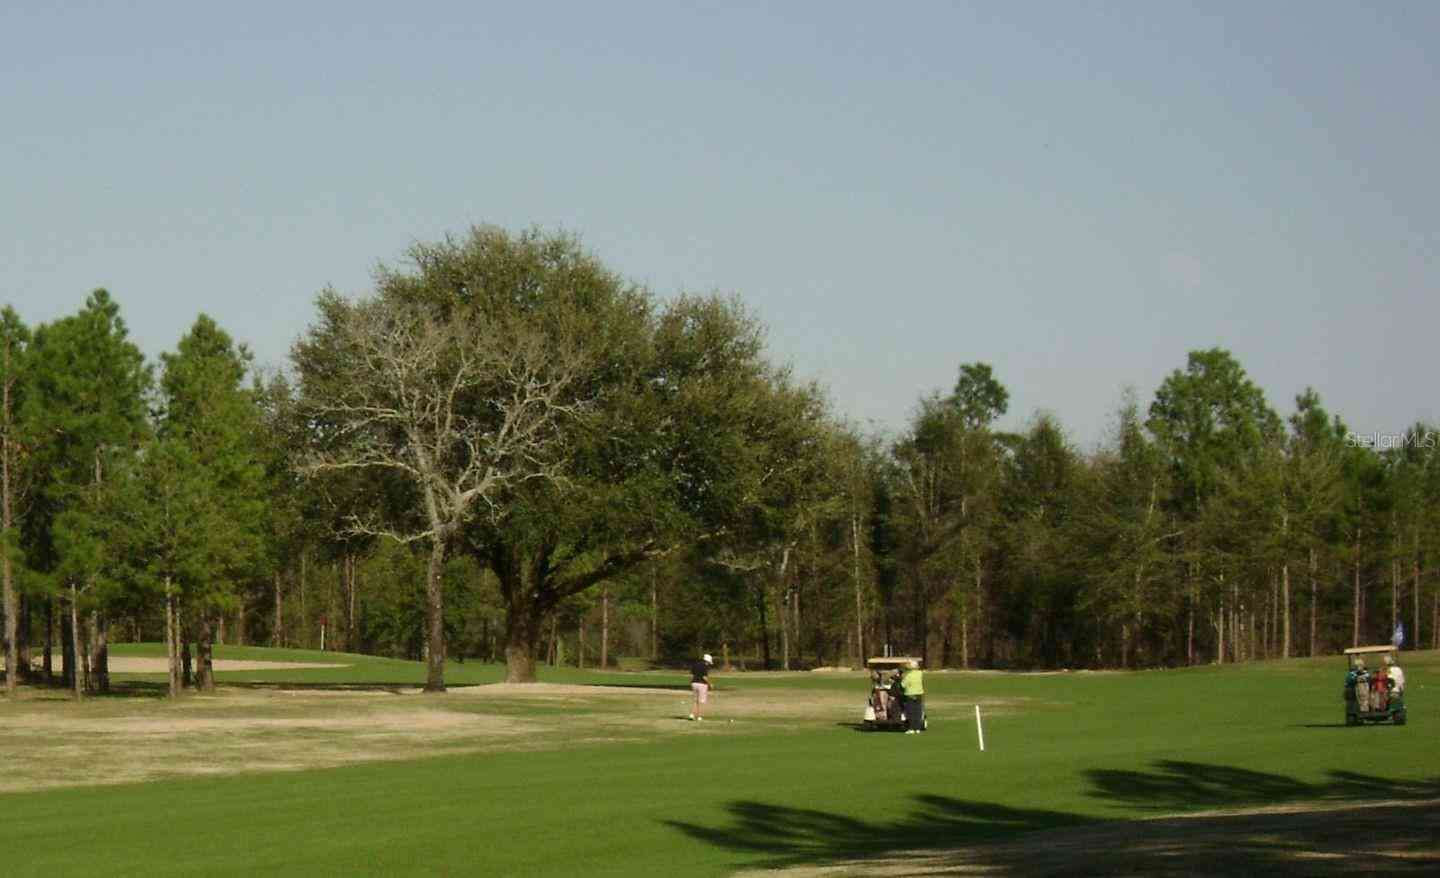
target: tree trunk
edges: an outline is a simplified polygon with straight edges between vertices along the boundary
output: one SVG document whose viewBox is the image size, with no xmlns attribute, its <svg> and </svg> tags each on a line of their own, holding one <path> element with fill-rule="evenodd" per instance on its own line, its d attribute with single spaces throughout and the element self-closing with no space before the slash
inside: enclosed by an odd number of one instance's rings
<svg viewBox="0 0 1440 878">
<path fill-rule="evenodd" d="M 211 611 L 207 609 L 199 614 L 196 648 L 196 687 L 198 691 L 211 692 L 215 690 L 215 684 L 213 668 L 213 646 L 215 631 Z"/>
<path fill-rule="evenodd" d="M 282 586 L 283 580 L 281 572 L 277 570 L 273 575 L 275 599 L 274 605 L 275 613 L 274 624 L 272 632 L 272 646 L 283 649 L 284 643 L 283 590 Z"/>
<path fill-rule="evenodd" d="M 442 576 L 445 551 L 445 540 L 439 535 L 433 537 L 427 573 L 426 593 L 427 657 L 427 679 L 424 691 L 432 693 L 445 692 L 444 665 L 445 650 L 444 645 Z M 531 673 L 533 678 L 533 642 L 530 646 Z"/>
<path fill-rule="evenodd" d="M 1393 632 L 1398 627 L 1400 598 L 1399 597 L 1399 586 L 1401 579 L 1400 565 L 1398 556 L 1392 559 L 1392 618 L 1390 624 L 1390 631 Z"/>
<path fill-rule="evenodd" d="M 358 641 L 358 631 L 356 611 L 357 599 L 357 561 L 355 555 L 347 552 L 346 556 L 347 576 L 347 625 L 346 648 L 348 652 L 355 653 L 359 652 Z"/>
<path fill-rule="evenodd" d="M 585 618 L 586 614 L 583 611 L 579 616 L 577 630 L 577 669 L 584 669 L 586 638 L 586 629 Z"/>
<path fill-rule="evenodd" d="M 983 636 L 985 647 L 985 667 L 993 669 L 996 665 L 996 652 L 995 648 L 997 627 L 994 616 L 994 605 L 988 601 L 985 586 L 983 560 L 978 553 L 975 560 L 974 581 L 976 600 L 976 621 Z"/>
<path fill-rule="evenodd" d="M 19 642 L 19 606 L 18 595 L 13 587 L 11 562 L 7 552 L 0 563 L 3 567 L 3 598 L 6 686 L 7 693 L 13 696 L 17 692 L 21 669 Z M 0 535 L 0 539 L 8 540 L 9 527 L 7 522 L 4 534 Z M 6 502 L 6 516 L 8 519 L 8 502 Z"/>
<path fill-rule="evenodd" d="M 518 604 L 512 604 L 507 615 L 505 656 L 507 669 L 506 683 L 532 683 L 536 681 L 536 649 L 540 639 L 543 611 L 534 601 L 521 597 Z"/>
<path fill-rule="evenodd" d="M 171 583 L 167 576 L 165 583 L 166 646 L 167 648 L 169 697 L 173 699 L 179 697 L 181 685 L 181 668 L 178 641 L 178 630 L 176 602 Z"/>
<path fill-rule="evenodd" d="M 770 641 L 767 616 L 768 588 L 761 587 L 758 594 L 758 608 L 760 625 L 762 652 L 762 669 L 768 670 L 771 665 Z"/>
<path fill-rule="evenodd" d="M 1361 612 L 1361 578 L 1360 546 L 1358 536 L 1355 545 L 1355 556 L 1353 586 L 1353 614 L 1352 647 L 1360 645 Z"/>
<path fill-rule="evenodd" d="M 795 648 L 795 657 L 797 661 L 803 661 L 803 646 L 801 604 L 801 589 L 798 574 L 795 584 L 790 593 L 790 599 L 791 603 L 790 612 Z"/>
<path fill-rule="evenodd" d="M 1412 648 L 1418 648 L 1422 642 L 1421 635 L 1421 619 L 1420 615 L 1421 603 L 1421 584 L 1418 543 L 1418 532 L 1417 530 L 1415 551 L 1412 557 L 1412 579 L 1414 596 L 1414 613 L 1413 617 L 1414 629 L 1411 633 Z"/>
<path fill-rule="evenodd" d="M 311 643 L 309 622 L 306 609 L 307 554 L 302 547 L 300 555 L 299 578 L 298 583 L 300 607 L 300 617 L 299 621 L 301 644 L 304 648 L 309 648 Z"/>
<path fill-rule="evenodd" d="M 1192 566 L 1187 613 L 1187 638 L 1186 642 L 1187 664 L 1191 666 L 1195 664 L 1194 631 L 1195 627 L 1195 614 L 1198 595 L 1193 579 L 1194 572 Z"/>
<path fill-rule="evenodd" d="M 1311 598 L 1310 615 L 1309 650 L 1309 656 L 1314 658 L 1317 654 L 1318 593 L 1318 562 L 1316 550 L 1312 547 L 1309 552 L 1310 594 Z"/>
<path fill-rule="evenodd" d="M 1217 638 L 1216 657 L 1216 664 L 1225 664 L 1225 651 L 1227 614 L 1224 600 L 1221 596 L 1216 621 L 1216 634 Z"/>
<path fill-rule="evenodd" d="M 181 663 L 181 683 L 184 688 L 194 687 L 195 679 L 193 672 L 191 639 L 187 630 L 177 611 L 177 631 L 181 639 L 180 659 Z"/>
<path fill-rule="evenodd" d="M 1292 645 L 1291 616 L 1291 583 L 1288 559 L 1282 566 L 1281 589 L 1281 594 L 1283 638 L 1281 656 L 1288 659 L 1291 655 Z"/>
<path fill-rule="evenodd" d="M 853 552 L 852 571 L 855 599 L 855 630 L 856 658 L 855 667 L 864 668 L 866 660 L 864 647 L 863 628 L 864 617 L 863 612 L 862 590 L 860 572 L 860 555 L 858 521 L 858 516 L 852 513 L 852 540 Z"/>
<path fill-rule="evenodd" d="M 18 665 L 21 678 L 27 681 L 33 679 L 33 670 L 31 665 L 30 644 L 32 633 L 32 621 L 33 599 L 22 595 L 18 597 L 19 613 L 19 623 L 17 637 L 18 641 L 17 645 Z"/>
<path fill-rule="evenodd" d="M 108 619 L 98 611 L 92 611 L 90 622 L 90 646 L 89 663 L 92 671 L 91 682 L 91 690 L 106 694 L 111 690 L 108 669 Z"/>
<path fill-rule="evenodd" d="M 790 650 L 788 608 L 787 574 L 791 550 L 788 546 L 783 550 L 780 566 L 778 571 L 777 594 L 777 607 L 779 611 L 779 621 L 781 634 L 782 656 L 782 670 L 790 670 Z"/>
<path fill-rule="evenodd" d="M 17 645 L 18 667 L 21 679 L 28 681 L 33 679 L 34 675 L 31 660 L 30 646 L 32 634 L 33 599 L 22 595 L 18 597 L 19 613 L 19 621 L 17 637 L 18 641 Z"/>
<path fill-rule="evenodd" d="M 69 614 L 63 603 L 58 609 L 58 627 L 59 639 L 58 648 L 61 666 L 59 678 L 61 686 L 68 689 L 73 688 L 75 676 L 75 658 L 72 651 L 72 629 Z"/>
<path fill-rule="evenodd" d="M 892 612 L 887 602 L 882 600 L 880 610 L 880 619 L 882 646 L 876 650 L 877 654 L 889 655 L 891 646 L 894 642 L 894 636 Z"/>
<path fill-rule="evenodd" d="M 961 641 L 960 648 L 962 669 L 969 669 L 970 648 L 969 643 L 969 621 L 971 597 L 966 597 L 961 604 Z"/>
<path fill-rule="evenodd" d="M 1280 576 L 1278 572 L 1270 576 L 1270 587 L 1265 596 L 1260 608 L 1256 611 L 1256 622 L 1258 643 L 1256 658 L 1270 659 L 1275 657 L 1280 631 L 1280 626 L 1277 616 L 1279 609 Z"/>
<path fill-rule="evenodd" d="M 81 645 L 81 641 L 78 608 L 78 591 L 73 579 L 70 584 L 70 608 L 69 621 L 70 633 L 69 672 L 74 694 L 77 701 L 83 699 L 83 692 L 85 685 L 84 675 L 79 665 L 79 659 L 84 655 Z"/>
<path fill-rule="evenodd" d="M 13 524 L 11 486 L 11 440 L 12 418 L 10 393 L 13 382 L 11 371 L 11 340 L 7 337 L 4 349 L 4 371 L 3 400 L 0 404 L 0 417 L 4 417 L 0 436 L 0 557 L 0 578 L 3 582 L 4 637 L 6 666 L 6 690 L 11 696 L 16 693 L 21 669 L 18 645 L 19 604 L 17 591 L 14 586 L 12 561 L 10 556 L 11 532 Z"/>
<path fill-rule="evenodd" d="M 1282 645 L 1283 632 L 1281 603 L 1282 591 L 1280 580 L 1276 577 L 1273 584 L 1270 607 L 1270 619 L 1269 644 L 1267 648 L 1266 658 L 1275 658 Z"/>
<path fill-rule="evenodd" d="M 1242 634 L 1244 609 L 1241 604 L 1238 592 L 1238 583 L 1234 583 L 1231 588 L 1230 616 L 1232 657 L 1235 662 L 1245 661 L 1245 646 Z"/>
<path fill-rule="evenodd" d="M 781 669 L 787 671 L 791 670 L 789 624 L 789 596 L 782 582 L 777 592 L 777 602 L 781 639 Z"/>
<path fill-rule="evenodd" d="M 658 661 L 658 589 L 656 580 L 658 575 L 657 569 L 652 566 L 651 601 L 650 647 L 650 660 L 654 662 Z"/>
<path fill-rule="evenodd" d="M 52 597 L 47 597 L 45 601 L 45 648 L 43 658 L 43 672 L 46 685 L 54 685 L 53 661 L 54 643 L 55 638 L 54 601 Z"/>
<path fill-rule="evenodd" d="M 602 621 L 600 660 L 600 670 L 606 670 L 609 666 L 608 646 L 609 642 L 609 594 L 608 583 L 604 583 L 602 587 L 601 597 Z"/>
</svg>

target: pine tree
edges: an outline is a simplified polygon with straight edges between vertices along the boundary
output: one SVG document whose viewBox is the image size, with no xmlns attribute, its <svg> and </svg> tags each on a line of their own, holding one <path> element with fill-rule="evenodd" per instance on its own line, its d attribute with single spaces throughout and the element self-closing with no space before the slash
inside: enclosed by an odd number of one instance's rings
<svg viewBox="0 0 1440 878">
<path fill-rule="evenodd" d="M 190 583 L 184 597 L 197 648 L 199 688 L 214 689 L 211 649 L 223 614 L 236 610 L 241 583 L 263 569 L 264 469 L 259 457 L 260 413 L 255 393 L 246 383 L 251 357 L 245 346 L 239 345 L 210 318 L 202 314 L 173 352 L 162 356 L 164 371 L 160 382 L 164 406 L 159 435 L 184 447 L 205 475 L 196 482 L 205 492 L 204 502 L 211 511 L 205 538 L 208 575 Z"/>
<path fill-rule="evenodd" d="M 45 440 L 36 449 L 40 496 L 29 527 L 33 534 L 29 553 L 46 589 L 67 601 L 66 676 L 79 696 L 85 683 L 80 663 L 88 661 L 81 641 L 89 639 L 97 682 L 104 685 L 108 612 L 100 586 L 104 564 L 110 563 L 109 550 L 86 536 L 104 533 L 104 523 L 90 519 L 103 514 L 102 498 L 109 461 L 134 449 L 148 434 L 145 403 L 152 376 L 142 354 L 130 340 L 117 304 L 104 289 L 92 293 L 79 313 L 36 329 L 30 362 L 34 382 L 22 415 Z M 88 611 L 88 638 L 78 625 L 82 610 Z M 59 526 L 69 534 L 57 539 Z"/>
</svg>

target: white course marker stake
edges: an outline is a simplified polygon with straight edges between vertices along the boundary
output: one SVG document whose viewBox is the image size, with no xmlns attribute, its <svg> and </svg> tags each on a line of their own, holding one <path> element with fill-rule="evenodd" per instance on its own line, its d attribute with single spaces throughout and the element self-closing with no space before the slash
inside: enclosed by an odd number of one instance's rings
<svg viewBox="0 0 1440 878">
<path fill-rule="evenodd" d="M 981 718 L 980 706 L 976 703 L 975 708 L 975 713 L 980 752 L 984 752 L 985 748 L 983 729 Z"/>
</svg>

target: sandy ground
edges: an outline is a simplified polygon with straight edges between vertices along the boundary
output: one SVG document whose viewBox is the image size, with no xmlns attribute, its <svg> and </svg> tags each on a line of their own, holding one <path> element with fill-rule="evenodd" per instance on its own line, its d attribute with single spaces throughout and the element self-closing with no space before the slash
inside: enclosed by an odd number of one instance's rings
<svg viewBox="0 0 1440 878">
<path fill-rule="evenodd" d="M 1117 822 L 1028 833 L 1005 842 L 940 851 L 922 851 L 815 867 L 740 872 L 735 878 L 836 878 L 840 876 L 879 876 L 885 878 L 940 876 L 1061 876 L 1084 875 L 1187 876 L 1278 875 L 1335 876 L 1361 874 L 1396 875 L 1440 875 L 1440 799 L 1415 802 L 1320 803 Z"/>
</svg>

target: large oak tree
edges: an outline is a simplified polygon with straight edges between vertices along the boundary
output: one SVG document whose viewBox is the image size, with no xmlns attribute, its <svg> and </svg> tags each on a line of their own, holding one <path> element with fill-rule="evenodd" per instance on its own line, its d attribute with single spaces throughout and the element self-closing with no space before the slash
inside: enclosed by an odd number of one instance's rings
<svg viewBox="0 0 1440 878">
<path fill-rule="evenodd" d="M 351 533 L 381 535 L 430 548 L 426 588 L 427 692 L 444 690 L 444 600 L 441 575 L 447 554 L 469 521 L 499 522 L 510 516 L 502 493 L 526 482 L 555 482 L 564 476 L 567 436 L 561 424 L 583 417 L 594 396 L 587 367 L 596 362 L 586 336 L 592 328 L 581 305 L 589 291 L 579 284 L 559 284 L 548 311 L 538 312 L 526 290 L 533 277 L 485 256 L 494 233 L 478 231 L 465 241 L 412 249 L 412 272 L 381 269 L 376 294 L 353 302 L 330 290 L 319 297 L 319 320 L 295 346 L 292 354 L 300 375 L 300 411 L 312 442 L 301 469 L 317 476 L 358 471 L 376 474 L 377 497 L 369 512 L 352 512 L 347 526 Z M 498 285 L 503 292 L 488 296 L 489 284 Z"/>
</svg>

